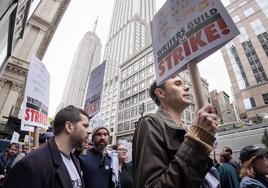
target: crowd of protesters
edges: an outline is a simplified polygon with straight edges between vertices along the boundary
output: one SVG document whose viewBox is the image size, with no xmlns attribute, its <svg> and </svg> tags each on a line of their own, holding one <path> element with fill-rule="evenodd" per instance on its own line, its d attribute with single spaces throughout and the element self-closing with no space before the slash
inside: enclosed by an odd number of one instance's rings
<svg viewBox="0 0 268 188">
<path fill-rule="evenodd" d="M 27 145 L 22 145 L 21 152 L 18 144 L 12 143 L 6 151 L 0 154 L 0 180 L 5 188 L 126 188 L 234 188 L 252 188 L 268 188 L 268 149 L 249 146 L 241 148 L 239 160 L 235 160 L 232 156 L 232 148 L 225 147 L 217 160 L 210 157 L 212 151 L 218 124 L 216 116 L 211 105 L 206 105 L 198 111 L 192 126 L 188 128 L 183 125 L 181 117 L 182 113 L 191 103 L 190 99 L 189 88 L 180 77 L 175 76 L 158 86 L 154 81 L 149 90 L 150 96 L 159 108 L 156 113 L 145 115 L 138 120 L 133 139 L 132 161 L 127 163 L 127 147 L 123 144 L 108 146 L 110 135 L 108 128 L 102 125 L 97 126 L 93 129 L 89 138 L 89 125 L 90 118 L 84 110 L 71 105 L 62 109 L 56 114 L 53 124 L 53 134 L 41 134 L 40 139 L 40 146 L 31 151 Z"/>
</svg>

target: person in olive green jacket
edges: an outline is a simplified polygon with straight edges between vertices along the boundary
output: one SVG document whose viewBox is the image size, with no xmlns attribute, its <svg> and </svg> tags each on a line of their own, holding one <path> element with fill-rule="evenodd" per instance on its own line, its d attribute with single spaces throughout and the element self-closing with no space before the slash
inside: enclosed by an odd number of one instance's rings
<svg viewBox="0 0 268 188">
<path fill-rule="evenodd" d="M 159 107 L 156 113 L 146 115 L 140 119 L 134 133 L 133 142 L 133 157 L 135 188 L 199 188 L 204 180 L 205 176 L 211 168 L 214 162 L 209 157 L 215 138 L 214 136 L 217 131 L 217 116 L 212 113 L 213 109 L 211 105 L 204 106 L 197 114 L 193 125 L 188 129 L 182 125 L 181 116 L 183 112 L 193 101 L 190 100 L 189 88 L 180 77 L 174 76 L 158 87 L 155 81 L 150 88 L 150 96 Z"/>
</svg>

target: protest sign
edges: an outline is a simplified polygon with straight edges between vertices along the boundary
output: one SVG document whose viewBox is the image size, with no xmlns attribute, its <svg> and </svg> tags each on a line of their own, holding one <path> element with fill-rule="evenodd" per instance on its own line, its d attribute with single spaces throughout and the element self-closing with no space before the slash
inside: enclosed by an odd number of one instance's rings
<svg viewBox="0 0 268 188">
<path fill-rule="evenodd" d="M 14 131 L 12 135 L 12 137 L 10 143 L 18 143 L 19 141 L 20 134 L 15 131 Z"/>
<path fill-rule="evenodd" d="M 103 84 L 104 76 L 106 61 L 103 62 L 103 63 L 98 66 L 91 72 L 90 77 L 88 84 L 86 98 L 84 108 L 85 110 L 88 114 L 91 117 L 97 114 L 100 110 L 101 99 Z"/>
<path fill-rule="evenodd" d="M 33 57 L 29 68 L 26 85 L 23 104 L 23 114 L 21 124 L 21 130 L 28 131 L 34 131 L 33 127 L 40 127 L 46 129 L 48 128 L 48 112 L 49 98 L 50 76 L 45 66 L 37 57 Z"/>
<path fill-rule="evenodd" d="M 192 61 L 199 62 L 219 49 L 232 39 L 239 34 L 239 32 L 232 19 L 225 8 L 219 0 L 202 0 L 198 1 L 190 0 L 183 1 L 177 0 L 167 0 L 163 6 L 154 17 L 151 23 L 152 40 L 153 44 L 157 85 L 162 83 L 171 76 L 186 69 L 188 63 Z"/>
</svg>

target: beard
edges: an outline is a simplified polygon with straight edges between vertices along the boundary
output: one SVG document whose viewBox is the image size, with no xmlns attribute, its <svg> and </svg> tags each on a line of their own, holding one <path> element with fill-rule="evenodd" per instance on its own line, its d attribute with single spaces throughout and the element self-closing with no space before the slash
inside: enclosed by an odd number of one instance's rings
<svg viewBox="0 0 268 188">
<path fill-rule="evenodd" d="M 79 134 L 78 136 L 74 136 L 71 138 L 73 147 L 76 148 L 82 145 L 84 144 L 82 143 L 84 143 L 86 138 L 82 138 Z"/>
<path fill-rule="evenodd" d="M 104 141 L 106 140 L 100 140 L 99 142 L 95 142 L 94 145 L 94 147 L 98 149 L 98 150 L 102 150 L 105 149 L 108 143 L 106 142 Z"/>
</svg>

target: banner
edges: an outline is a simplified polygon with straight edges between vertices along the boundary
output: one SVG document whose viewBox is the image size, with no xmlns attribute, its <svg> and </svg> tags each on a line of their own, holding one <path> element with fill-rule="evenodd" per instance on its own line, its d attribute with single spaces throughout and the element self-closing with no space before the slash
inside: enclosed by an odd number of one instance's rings
<svg viewBox="0 0 268 188">
<path fill-rule="evenodd" d="M 239 32 L 232 19 L 223 5 L 220 0 L 202 0 L 198 1 L 194 0 L 187 0 L 183 1 L 175 0 L 167 0 L 161 9 L 156 14 L 151 22 L 152 41 L 153 45 L 157 84 L 159 85 L 171 76 L 186 69 L 186 64 L 192 61 L 200 62 L 201 61 L 219 49 L 232 39 L 239 34 Z"/>
<path fill-rule="evenodd" d="M 91 72 L 90 77 L 88 84 L 86 98 L 84 107 L 89 116 L 91 117 L 97 114 L 100 110 L 101 99 L 103 84 L 104 76 L 106 61 L 103 62 L 103 63 L 98 66 Z"/>
<path fill-rule="evenodd" d="M 46 129 L 48 128 L 48 112 L 49 98 L 50 76 L 45 66 L 37 57 L 33 57 L 30 65 L 28 74 L 27 79 L 25 91 L 23 105 L 23 114 L 21 124 L 21 130 L 26 131 L 34 131 L 33 127 L 38 127 Z"/>
</svg>

